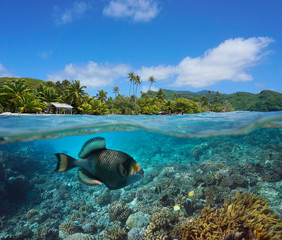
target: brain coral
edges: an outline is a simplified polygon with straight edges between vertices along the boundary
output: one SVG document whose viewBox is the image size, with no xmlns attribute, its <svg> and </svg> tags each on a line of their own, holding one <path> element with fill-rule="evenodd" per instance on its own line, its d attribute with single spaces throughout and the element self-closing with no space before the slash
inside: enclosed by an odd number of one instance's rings
<svg viewBox="0 0 282 240">
<path fill-rule="evenodd" d="M 235 197 L 229 200 L 225 201 L 224 205 L 220 208 L 211 208 L 207 207 L 202 210 L 199 218 L 187 224 L 183 223 L 181 230 L 181 235 L 182 239 L 190 240 L 201 239 L 209 240 L 226 239 L 265 240 L 277 240 L 282 239 L 282 224 L 280 219 L 269 208 L 267 201 L 260 196 L 246 193 L 238 193 Z M 233 237 L 237 236 L 237 238 Z"/>
</svg>

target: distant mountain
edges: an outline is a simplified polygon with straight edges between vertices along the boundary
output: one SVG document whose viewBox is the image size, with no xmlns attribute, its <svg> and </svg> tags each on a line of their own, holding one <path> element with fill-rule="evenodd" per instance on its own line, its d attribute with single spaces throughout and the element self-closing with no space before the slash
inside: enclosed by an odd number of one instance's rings
<svg viewBox="0 0 282 240">
<path fill-rule="evenodd" d="M 282 111 L 282 95 L 281 93 L 269 90 L 264 90 L 257 94 L 245 92 L 238 92 L 230 94 L 220 94 L 220 102 L 226 101 L 230 102 L 235 110 L 250 111 Z M 197 92 L 186 91 L 182 91 L 164 90 L 167 99 L 173 99 L 176 93 L 178 97 L 183 97 L 189 99 L 197 97 L 201 98 L 202 96 L 206 96 L 209 102 L 212 102 L 215 96 L 216 96 L 216 92 L 212 91 L 209 94 L 209 90 L 205 90 Z"/>
<path fill-rule="evenodd" d="M 3 77 L 1 78 L 0 79 L 0 84 L 3 84 L 7 82 L 19 79 L 21 79 L 25 80 L 26 85 L 30 88 L 33 89 L 37 87 L 40 83 L 44 83 L 45 81 L 37 79 L 31 78 L 15 78 L 7 77 Z"/>
</svg>

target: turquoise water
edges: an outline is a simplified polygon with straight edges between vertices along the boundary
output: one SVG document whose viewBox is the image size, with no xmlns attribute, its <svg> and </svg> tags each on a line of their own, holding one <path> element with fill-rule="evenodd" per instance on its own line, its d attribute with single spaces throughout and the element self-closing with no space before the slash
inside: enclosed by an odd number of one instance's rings
<svg viewBox="0 0 282 240">
<path fill-rule="evenodd" d="M 196 217 L 207 204 L 220 208 L 226 199 L 230 199 L 238 192 L 256 193 L 268 200 L 272 209 L 278 216 L 282 216 L 282 159 L 282 113 L 232 112 L 230 113 L 208 113 L 178 116 L 0 116 L 0 239 L 154 239 L 146 232 L 152 220 L 151 216 L 165 209 L 173 214 L 174 224 L 154 232 L 156 236 L 162 233 L 169 239 L 182 239 L 172 233 L 182 219 L 178 216 L 181 211 L 183 218 Z M 54 153 L 63 153 L 76 158 L 83 144 L 89 139 L 97 136 L 106 138 L 106 148 L 124 152 L 132 156 L 145 172 L 143 179 L 120 189 L 111 191 L 104 185 L 88 187 L 82 184 L 76 178 L 76 168 L 63 173 L 54 172 L 57 161 Z M 191 201 L 191 206 L 187 208 L 187 201 Z M 181 210 L 175 210 L 178 204 Z M 190 197 L 188 193 L 194 193 Z"/>
</svg>

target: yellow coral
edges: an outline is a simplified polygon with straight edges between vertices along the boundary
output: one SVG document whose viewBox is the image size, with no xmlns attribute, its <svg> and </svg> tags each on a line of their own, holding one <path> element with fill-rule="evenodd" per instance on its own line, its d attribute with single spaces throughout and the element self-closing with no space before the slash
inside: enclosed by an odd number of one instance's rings
<svg viewBox="0 0 282 240">
<path fill-rule="evenodd" d="M 269 208 L 268 202 L 260 196 L 246 193 L 238 194 L 230 200 L 225 201 L 224 205 L 220 208 L 211 208 L 207 207 L 202 210 L 199 218 L 187 224 L 183 223 L 181 230 L 181 236 L 183 240 L 192 240 L 203 239 L 208 240 L 227 239 L 227 236 L 234 234 L 234 236 L 240 234 L 244 234 L 246 240 L 250 239 L 265 240 L 274 240 L 282 239 L 282 227 L 281 220 Z"/>
</svg>

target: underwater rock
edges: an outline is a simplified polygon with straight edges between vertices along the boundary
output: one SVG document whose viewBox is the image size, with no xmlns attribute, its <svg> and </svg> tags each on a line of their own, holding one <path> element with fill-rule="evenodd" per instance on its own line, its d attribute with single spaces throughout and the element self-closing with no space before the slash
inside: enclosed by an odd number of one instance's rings
<svg viewBox="0 0 282 240">
<path fill-rule="evenodd" d="M 144 236 L 145 230 L 144 228 L 137 228 L 135 227 L 133 228 L 129 231 L 127 235 L 128 239 L 129 240 L 143 240 Z"/>
<path fill-rule="evenodd" d="M 36 209 L 32 209 L 28 211 L 26 215 L 27 219 L 29 219 L 33 217 L 34 216 L 39 214 L 39 211 Z"/>
<path fill-rule="evenodd" d="M 95 199 L 96 201 L 99 205 L 99 206 L 103 206 L 107 205 L 111 203 L 111 198 L 112 198 L 109 190 L 108 189 L 106 190 Z"/>
<path fill-rule="evenodd" d="M 128 217 L 128 218 L 126 222 L 126 226 L 130 228 L 138 228 L 147 227 L 150 221 L 150 215 L 142 212 L 137 212 L 132 214 Z"/>
<path fill-rule="evenodd" d="M 88 221 L 84 224 L 82 225 L 83 231 L 84 233 L 93 234 L 97 232 L 98 226 L 91 220 Z"/>
<path fill-rule="evenodd" d="M 70 235 L 67 237 L 62 240 L 96 240 L 96 239 L 93 235 L 80 233 L 76 233 L 71 235 Z"/>
<path fill-rule="evenodd" d="M 37 232 L 36 240 L 47 240 L 51 239 L 54 240 L 58 240 L 59 238 L 59 234 L 58 230 L 53 229 L 46 227 L 40 227 Z"/>
<path fill-rule="evenodd" d="M 274 183 L 269 183 L 267 182 L 261 183 L 260 187 L 258 191 L 258 194 L 262 196 L 272 203 L 271 206 L 271 207 L 275 212 L 277 214 L 281 217 L 282 217 L 282 204 L 281 197 L 282 181 Z"/>
</svg>

